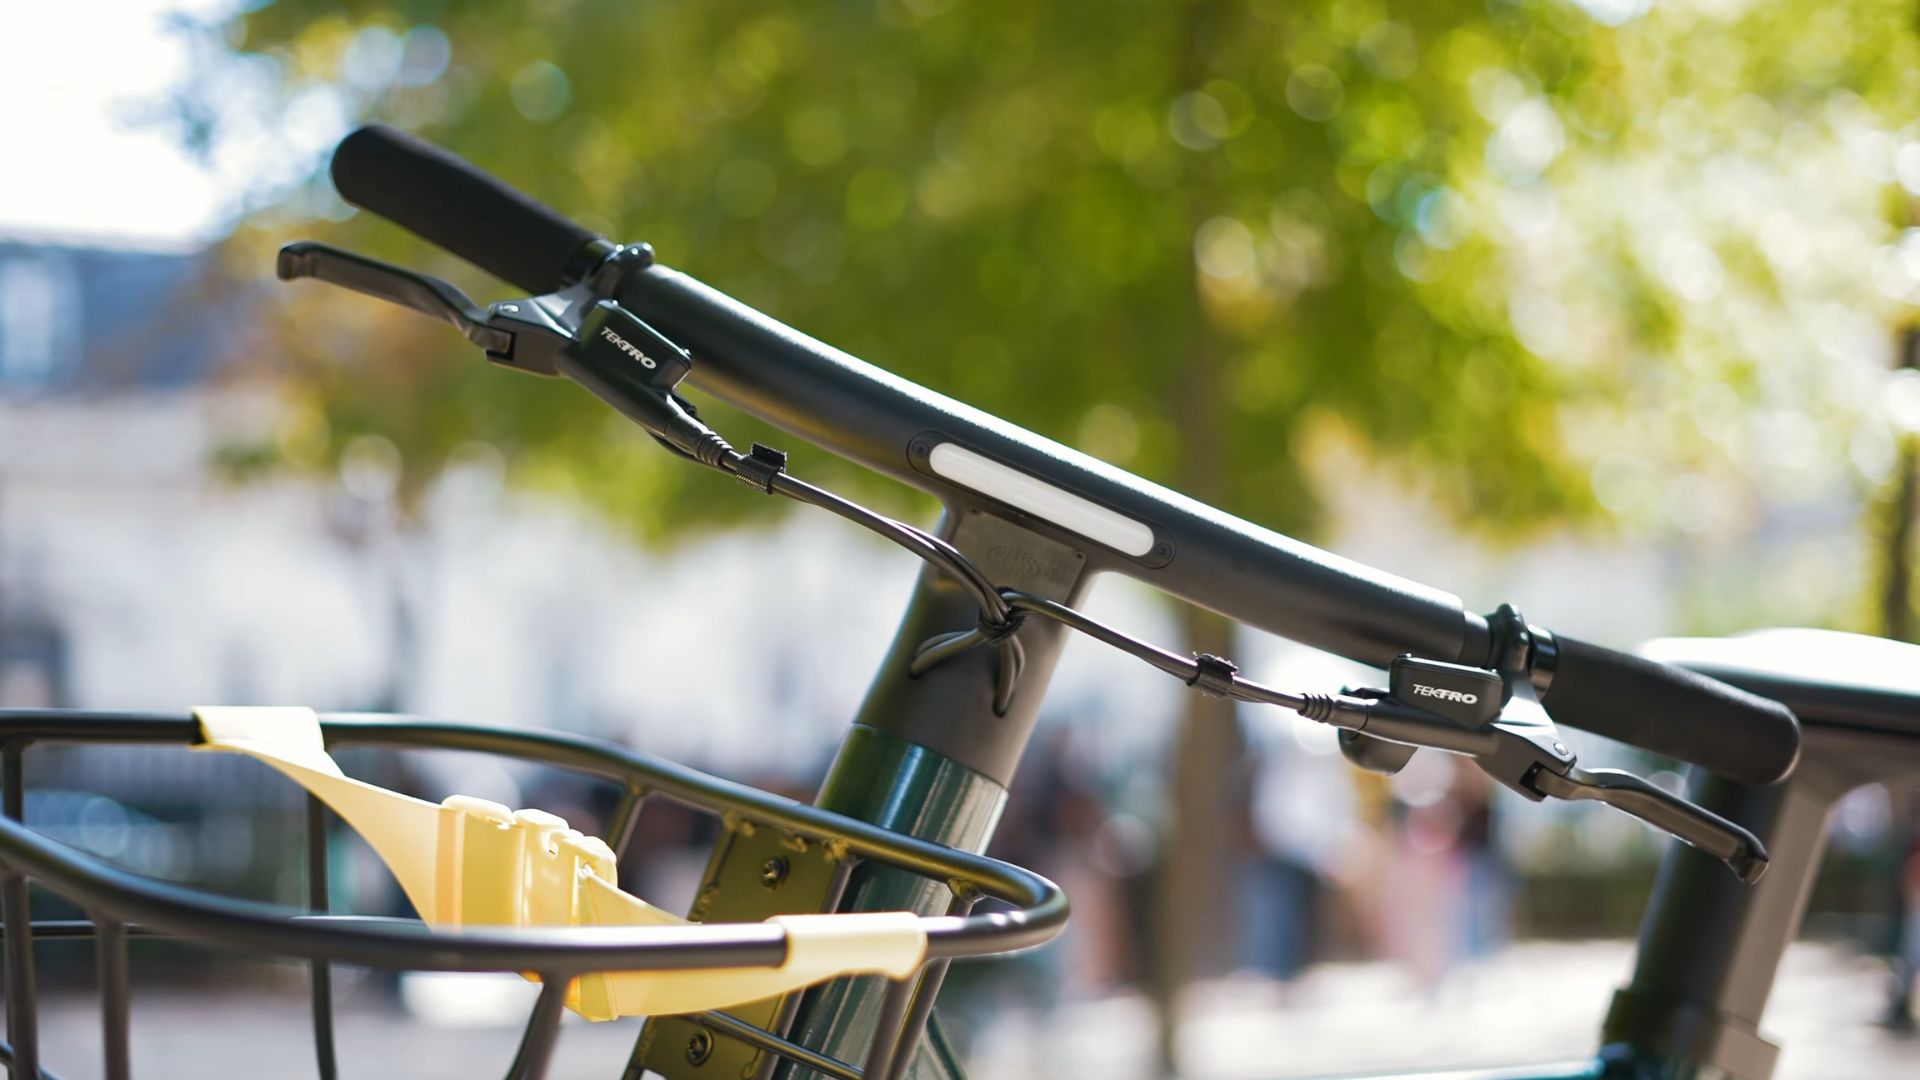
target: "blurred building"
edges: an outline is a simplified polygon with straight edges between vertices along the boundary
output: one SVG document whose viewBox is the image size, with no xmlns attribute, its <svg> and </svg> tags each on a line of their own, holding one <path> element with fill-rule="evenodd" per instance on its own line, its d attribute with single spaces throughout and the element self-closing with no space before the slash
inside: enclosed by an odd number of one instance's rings
<svg viewBox="0 0 1920 1080">
<path fill-rule="evenodd" d="M 48 591 L 78 566 L 65 565 L 58 525 L 95 498 L 118 502 L 185 481 L 198 472 L 194 388 L 206 382 L 225 325 L 200 297 L 207 259 L 199 255 L 0 239 L 0 704 L 65 704 L 72 700 L 73 627 Z M 137 442 L 148 449 L 139 453 L 120 452 Z"/>
<path fill-rule="evenodd" d="M 644 552 L 581 508 L 505 487 L 497 454 L 449 471 L 429 498 L 423 520 L 399 529 L 377 491 L 332 477 L 290 477 L 235 483 L 212 465 L 223 445 L 275 429 L 277 401 L 223 377 L 218 358 L 233 355 L 248 318 L 247 285 L 223 281 L 212 254 L 0 240 L 0 705 L 181 711 L 206 702 L 304 704 L 323 709 L 397 709 L 485 722 L 582 730 L 743 778 L 805 790 L 825 765 L 889 640 L 919 564 L 820 514 L 770 518 L 770 529 L 729 534 L 670 552 Z M 1060 708 L 1098 719 L 1113 754 L 1157 743 L 1159 713 L 1129 703 L 1172 700 L 1178 690 L 1119 655 L 1082 642 L 1083 659 L 1055 685 Z M 216 765 L 197 759 L 161 769 L 104 755 L 65 779 L 75 791 L 105 792 L 166 818 L 212 793 L 246 802 L 263 796 L 243 785 L 205 783 Z M 458 777 L 425 777 L 513 804 L 522 785 L 515 773 L 468 761 Z M 1126 624 L 1151 629 L 1164 621 L 1138 590 L 1113 590 L 1105 602 Z M 733 641 L 750 631 L 760 660 L 743 666 Z"/>
</svg>

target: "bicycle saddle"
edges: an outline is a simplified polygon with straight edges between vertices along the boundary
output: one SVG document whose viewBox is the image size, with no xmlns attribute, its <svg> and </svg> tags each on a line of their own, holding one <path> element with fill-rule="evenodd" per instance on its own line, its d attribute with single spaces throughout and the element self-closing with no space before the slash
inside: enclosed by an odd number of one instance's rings
<svg viewBox="0 0 1920 1080">
<path fill-rule="evenodd" d="M 1648 642 L 1640 651 L 1649 658 L 1680 666 L 1778 701 L 1790 708 L 1804 724 L 1851 727 L 1920 738 L 1920 645 L 1859 634 L 1803 628 L 1782 628 L 1755 631 L 1722 638 L 1665 638 Z"/>
</svg>

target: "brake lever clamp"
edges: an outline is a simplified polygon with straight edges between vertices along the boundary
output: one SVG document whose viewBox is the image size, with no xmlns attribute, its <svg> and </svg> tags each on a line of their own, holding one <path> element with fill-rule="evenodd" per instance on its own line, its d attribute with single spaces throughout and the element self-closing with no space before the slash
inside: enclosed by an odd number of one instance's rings
<svg viewBox="0 0 1920 1080">
<path fill-rule="evenodd" d="M 600 297 L 590 284 L 580 284 L 558 292 L 492 304 L 486 323 L 511 335 L 511 348 L 504 352 L 488 351 L 489 360 L 513 369 L 541 375 L 570 377 L 593 390 L 595 382 L 614 383 L 662 395 L 671 394 L 692 368 L 691 355 L 615 301 Z"/>
<path fill-rule="evenodd" d="M 587 280 L 594 292 L 602 298 L 613 299 L 619 295 L 633 276 L 653 266 L 655 262 L 655 251 L 650 244 L 642 242 L 624 245 L 607 254 L 592 270 Z"/>
<path fill-rule="evenodd" d="M 1482 669 L 1435 662 L 1404 655 L 1395 659 L 1389 667 L 1389 686 L 1385 690 L 1366 688 L 1347 690 L 1349 694 L 1377 701 L 1388 701 L 1438 717 L 1468 731 L 1480 730 L 1498 716 L 1503 696 L 1503 683 L 1496 673 Z M 1394 775 L 1405 767 L 1419 747 L 1414 743 L 1391 740 L 1378 733 L 1378 724 L 1369 723 L 1376 733 L 1343 727 L 1338 736 L 1343 755 L 1355 766 L 1386 775 Z"/>
</svg>

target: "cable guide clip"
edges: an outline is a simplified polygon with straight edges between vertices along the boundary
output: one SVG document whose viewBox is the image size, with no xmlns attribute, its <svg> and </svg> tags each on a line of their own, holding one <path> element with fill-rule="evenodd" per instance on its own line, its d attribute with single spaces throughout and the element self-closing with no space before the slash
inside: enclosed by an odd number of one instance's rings
<svg viewBox="0 0 1920 1080">
<path fill-rule="evenodd" d="M 1226 658 L 1210 653 L 1200 653 L 1193 655 L 1197 670 L 1193 678 L 1187 681 L 1188 685 L 1209 696 L 1225 698 L 1231 697 L 1234 684 L 1239 670 L 1236 664 Z"/>
<path fill-rule="evenodd" d="M 754 442 L 750 452 L 735 464 L 735 475 L 742 484 L 766 494 L 773 494 L 774 478 L 786 472 L 788 456 L 785 452 Z"/>
</svg>

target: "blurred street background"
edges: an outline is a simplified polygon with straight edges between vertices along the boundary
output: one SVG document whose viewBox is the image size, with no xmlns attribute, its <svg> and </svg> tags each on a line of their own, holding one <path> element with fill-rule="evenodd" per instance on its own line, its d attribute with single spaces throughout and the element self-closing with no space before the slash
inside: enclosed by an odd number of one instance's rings
<svg viewBox="0 0 1920 1080">
<path fill-rule="evenodd" d="M 347 206 L 324 177 L 325 155 L 354 124 L 378 118 L 447 145 L 601 233 L 655 244 L 661 259 L 860 357 L 1233 512 L 1364 562 L 1604 643 L 1799 624 L 1917 639 L 1913 561 L 1920 376 L 1920 7 L 1909 0 L 1319 0 L 1038 5 L 999 0 L 894 0 L 785 9 L 735 0 L 542 0 L 522 5 L 409 0 L 22 0 L 0 29 L 0 92 L 11 121 L 0 163 L 0 705 L 177 711 L 212 701 L 400 711 L 587 733 L 807 799 L 891 636 L 918 564 L 823 515 L 795 515 L 682 466 L 582 392 L 489 367 L 446 326 L 271 272 L 279 244 L 321 238 L 454 279 L 484 302 L 509 289 Z M 1066 938 L 1042 952 L 956 971 L 942 1012 L 982 1076 L 1154 1076 L 1163 1057 L 1194 1076 L 1269 1076 L 1577 1057 L 1589 1050 L 1665 841 L 1601 807 L 1525 804 L 1431 754 L 1391 781 L 1349 768 L 1326 728 L 1198 696 L 1093 641 L 1070 644 L 992 850 L 1063 883 L 1076 911 Z M 1769 1017 L 1790 1077 L 1882 1076 L 1920 1068 L 1911 978 L 1920 882 L 1915 791 L 1872 787 L 1842 804 L 1807 928 Z M 292 904 L 302 899 L 297 793 L 251 762 L 148 750 L 34 756 L 27 819 L 54 837 L 145 874 Z M 270 1041 L 303 1076 L 307 1039 L 288 970 L 162 947 L 136 960 L 141 1076 L 269 1075 Z M 504 1070 L 512 1039 L 490 1033 L 524 987 L 365 977 L 346 987 L 346 1060 L 380 1076 L 470 1075 L 469 1052 Z M 1378 674 L 1184 609 L 1116 579 L 1094 590 L 1091 613 L 1168 648 L 1229 654 L 1255 679 L 1322 690 Z M 422 756 L 405 781 L 596 821 L 597 795 L 515 767 Z M 650 811 L 634 873 L 648 895 L 684 907 L 704 864 L 711 826 Z M 85 949 L 44 944 L 54 1069 L 93 1076 Z M 782 437 L 800 474 L 926 523 L 935 506 Z M 397 912 L 392 883 L 341 839 L 340 908 Z M 1583 760 L 1677 778 L 1673 765 L 1575 734 Z M 205 1063 L 192 1059 L 196 1017 L 250 1033 Z M 632 1025 L 571 1026 L 582 1055 L 630 1038 Z M 702 416 L 740 445 L 765 429 L 705 401 Z M 728 643 L 750 635 L 760 660 L 743 668 Z M 353 1038 L 429 1049 L 374 1056 Z"/>
<path fill-rule="evenodd" d="M 1428 997 L 1389 961 L 1322 963 L 1290 987 L 1241 977 L 1203 984 L 1189 1003 L 1189 1075 L 1210 1080 L 1272 1080 L 1420 1070 L 1424 1080 L 1469 1080 L 1430 1072 L 1438 1062 L 1465 1067 L 1577 1062 L 1589 1054 L 1610 993 L 1630 971 L 1626 942 L 1530 942 L 1503 950 L 1442 996 Z M 311 1036 L 303 973 L 290 967 L 228 969 L 229 984 L 172 996 L 144 995 L 133 1019 L 133 1043 L 145 1077 L 246 1076 L 253 1080 L 304 1080 L 314 1074 L 306 1049 Z M 493 1075 L 511 1058 L 535 988 L 511 976 L 457 988 L 458 1010 L 428 1004 L 415 986 L 410 1010 L 395 1010 L 379 987 L 349 980 L 340 1002 L 342 1074 L 450 1080 Z M 1785 1042 L 1778 1080 L 1878 1080 L 1912 1072 L 1912 1040 L 1859 1019 L 1879 1006 L 1884 969 L 1844 947 L 1822 943 L 1797 946 L 1769 1015 L 1770 1030 Z M 1048 1080 L 1059 1077 L 1147 1080 L 1155 1077 L 1153 1005 L 1137 993 L 1120 993 L 1061 1001 L 1049 1010 L 998 1008 L 971 1034 L 973 1075 L 994 1080 Z M 632 1020 L 596 1025 L 573 1019 L 566 1027 L 553 1075 L 564 1077 L 616 1077 L 640 1026 Z M 87 1076 L 98 1051 L 97 1004 L 89 993 L 51 998 L 45 1035 L 54 1060 L 79 1063 L 68 1075 Z"/>
</svg>

